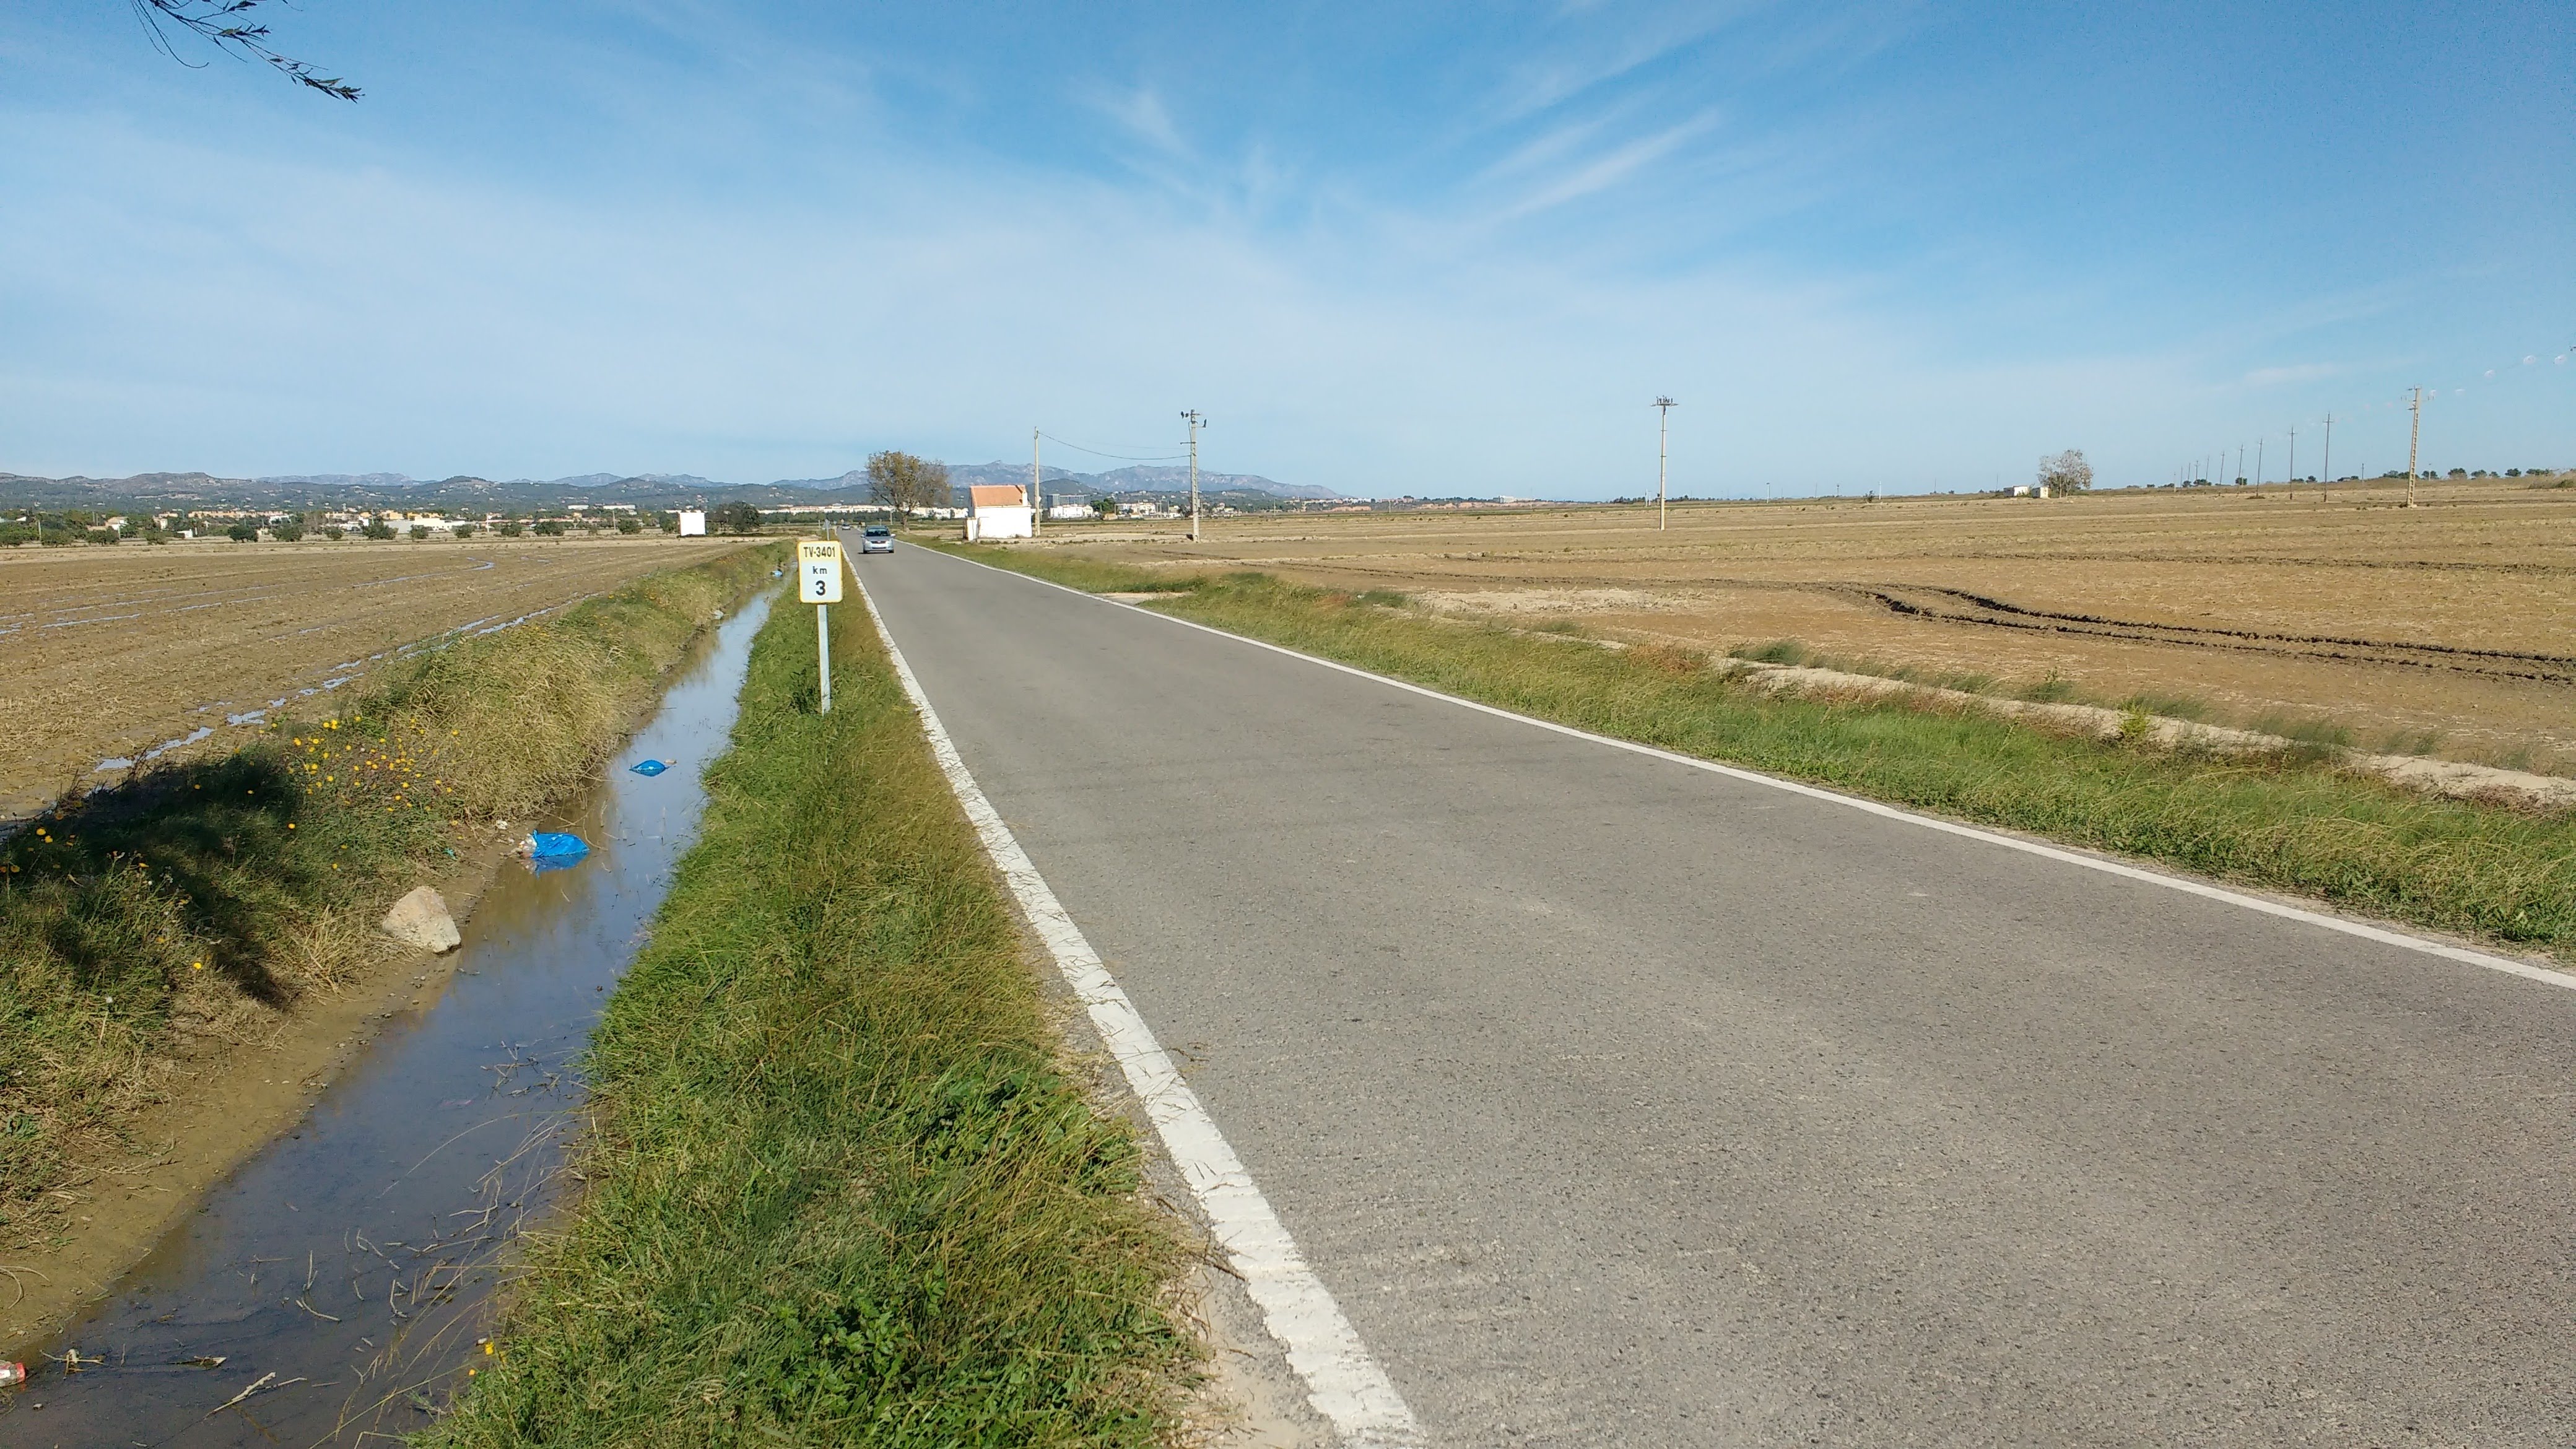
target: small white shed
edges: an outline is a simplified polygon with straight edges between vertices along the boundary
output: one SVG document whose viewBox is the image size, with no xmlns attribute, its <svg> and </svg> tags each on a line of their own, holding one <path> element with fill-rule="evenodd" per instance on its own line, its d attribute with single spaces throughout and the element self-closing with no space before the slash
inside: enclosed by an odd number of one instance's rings
<svg viewBox="0 0 2576 1449">
<path fill-rule="evenodd" d="M 705 510 L 698 508 L 684 508 L 678 511 L 678 537 L 702 537 L 707 535 L 707 520 Z"/>
<path fill-rule="evenodd" d="M 969 489 L 970 508 L 964 535 L 968 541 L 1034 537 L 1034 511 L 1027 501 L 1024 490 L 1018 485 L 976 485 Z"/>
</svg>

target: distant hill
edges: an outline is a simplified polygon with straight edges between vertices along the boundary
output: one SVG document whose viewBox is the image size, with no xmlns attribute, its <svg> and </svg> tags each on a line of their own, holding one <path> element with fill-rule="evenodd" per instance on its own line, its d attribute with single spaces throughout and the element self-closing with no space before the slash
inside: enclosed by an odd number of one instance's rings
<svg viewBox="0 0 2576 1449">
<path fill-rule="evenodd" d="M 501 510 L 609 502 L 664 508 L 695 502 L 746 501 L 769 507 L 867 501 L 865 472 L 853 469 L 835 477 L 732 485 L 694 475 L 589 473 L 548 480 L 494 480 L 467 474 L 429 481 L 389 472 L 224 478 L 201 472 L 149 472 L 121 478 L 50 478 L 0 472 L 0 502 L 48 508 L 103 507 L 435 510 L 467 508 Z M 1100 497 L 1177 494 L 1188 489 L 1187 467 L 1132 466 L 1096 475 L 1049 466 L 1043 470 L 1050 501 L 1076 502 Z M 1204 495 L 1262 495 L 1285 499 L 1333 499 L 1343 496 L 1317 485 L 1282 484 L 1260 476 L 1201 472 L 1199 485 Z M 978 484 L 1026 484 L 1027 465 L 999 461 L 950 467 L 951 483 L 960 490 Z"/>
<path fill-rule="evenodd" d="M 154 472 L 122 478 L 46 478 L 0 472 L 0 501 L 51 508 L 118 506 L 293 509 L 314 507 L 413 510 L 470 508 L 500 510 L 611 502 L 664 508 L 703 500 L 710 503 L 741 500 L 765 504 L 834 500 L 786 485 L 729 485 L 694 475 L 597 473 L 550 480 L 493 480 L 469 474 L 425 481 L 394 473 L 222 478 L 203 473 Z"/>
<path fill-rule="evenodd" d="M 1238 475 L 1201 470 L 1198 483 L 1202 491 L 1245 491 L 1292 499 L 1327 500 L 1343 497 L 1331 488 L 1309 484 L 1282 484 L 1258 475 Z M 1164 492 L 1185 491 L 1189 485 L 1189 469 L 1185 466 L 1161 465 L 1133 465 L 1099 475 L 1101 481 L 1117 492 Z"/>
<path fill-rule="evenodd" d="M 1187 466 L 1146 466 L 1138 465 L 1093 475 L 1044 465 L 1045 488 L 1051 499 L 1060 494 L 1066 502 L 1105 496 L 1185 493 L 1190 483 Z M 1335 499 L 1343 495 L 1318 485 L 1284 484 L 1256 475 L 1225 474 L 1202 470 L 1198 477 L 1202 494 L 1241 492 L 1288 499 Z M 950 479 L 956 487 L 991 484 L 1026 485 L 1030 473 L 1027 463 L 995 462 L 977 465 L 950 465 Z"/>
</svg>

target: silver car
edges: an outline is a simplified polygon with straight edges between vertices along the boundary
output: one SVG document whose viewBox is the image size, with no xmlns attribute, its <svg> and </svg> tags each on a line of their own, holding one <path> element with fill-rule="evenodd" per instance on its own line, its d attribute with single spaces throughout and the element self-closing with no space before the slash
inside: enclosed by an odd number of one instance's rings
<svg viewBox="0 0 2576 1449">
<path fill-rule="evenodd" d="M 863 528 L 860 549 L 861 554 L 892 553 L 894 546 L 894 541 L 889 527 L 884 525 L 870 525 Z"/>
</svg>

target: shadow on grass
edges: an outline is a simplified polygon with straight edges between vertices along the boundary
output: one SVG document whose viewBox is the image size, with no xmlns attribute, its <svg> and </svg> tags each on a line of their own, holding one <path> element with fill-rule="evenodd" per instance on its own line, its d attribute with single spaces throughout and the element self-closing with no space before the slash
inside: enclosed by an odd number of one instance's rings
<svg viewBox="0 0 2576 1449">
<path fill-rule="evenodd" d="M 1 851 L 10 917 L 40 937 L 77 986 L 85 990 L 147 992 L 157 984 L 138 976 L 165 974 L 159 951 L 139 950 L 144 925 L 165 936 L 172 924 L 206 954 L 193 956 L 256 999 L 278 1005 L 292 992 L 263 964 L 263 948 L 275 938 L 277 907 L 315 895 L 314 866 L 292 838 L 306 801 L 281 760 L 264 753 L 245 752 L 218 760 L 157 768 L 63 806 L 32 823 Z"/>
</svg>

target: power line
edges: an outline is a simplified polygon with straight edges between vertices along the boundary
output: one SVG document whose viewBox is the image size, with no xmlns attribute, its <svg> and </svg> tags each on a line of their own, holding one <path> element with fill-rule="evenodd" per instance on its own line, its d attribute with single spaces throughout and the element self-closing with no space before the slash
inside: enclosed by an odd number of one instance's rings
<svg viewBox="0 0 2576 1449">
<path fill-rule="evenodd" d="M 2484 370 L 2476 376 L 2454 379 L 2460 384 L 2449 389 L 2455 395 L 2467 393 L 2472 386 L 2496 386 L 2525 371 L 2546 371 L 2551 366 L 2564 369 L 2576 356 L 2576 344 L 2549 354 L 2549 349 L 2527 354 L 2512 362 Z M 2406 409 L 2410 414 L 2410 449 L 2420 434 L 2420 412 L 2424 403 L 2436 401 L 2445 393 L 2443 386 L 2407 388 L 2396 398 L 2359 404 L 2359 419 L 2348 414 L 2342 421 L 2367 423 L 2380 409 Z M 2332 422 L 2328 421 L 2329 441 L 2327 461 L 2321 475 L 2321 483 L 2333 483 L 2330 462 L 2330 433 Z M 2291 472 L 2295 473 L 2295 444 L 2292 440 L 2293 460 Z"/>
<path fill-rule="evenodd" d="M 1055 435 L 1040 433 L 1046 440 L 1054 441 L 1065 447 L 1093 456 L 1133 462 L 1173 462 L 1183 460 L 1188 454 L 1152 455 L 1134 456 L 1095 449 L 1076 444 Z"/>
</svg>

